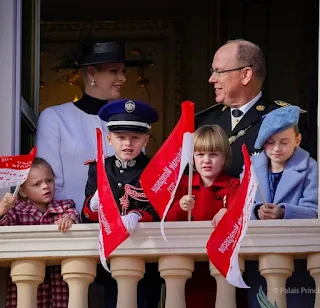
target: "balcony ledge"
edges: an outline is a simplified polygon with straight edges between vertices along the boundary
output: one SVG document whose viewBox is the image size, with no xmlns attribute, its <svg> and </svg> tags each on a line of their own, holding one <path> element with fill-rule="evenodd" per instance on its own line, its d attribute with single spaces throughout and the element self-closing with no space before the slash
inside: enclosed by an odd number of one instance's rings
<svg viewBox="0 0 320 308">
<path fill-rule="evenodd" d="M 89 256 L 98 258 L 98 224 L 80 224 L 73 226 L 69 232 L 64 233 L 58 232 L 56 225 L 38 226 L 23 226 L 1 227 L 0 248 L 0 265 L 4 265 L 10 260 L 25 258 L 34 258 L 55 259 L 58 263 L 62 258 L 74 256 Z M 206 243 L 212 231 L 211 222 L 165 222 L 165 232 L 169 243 L 162 239 L 160 231 L 160 223 L 140 223 L 132 235 L 113 252 L 111 256 L 144 256 L 148 261 L 164 255 L 192 255 L 198 260 L 206 258 Z M 320 251 L 320 220 L 285 220 L 263 221 L 250 221 L 248 230 L 239 253 L 253 258 L 262 253 L 287 253 L 304 256 L 310 253 Z"/>
</svg>

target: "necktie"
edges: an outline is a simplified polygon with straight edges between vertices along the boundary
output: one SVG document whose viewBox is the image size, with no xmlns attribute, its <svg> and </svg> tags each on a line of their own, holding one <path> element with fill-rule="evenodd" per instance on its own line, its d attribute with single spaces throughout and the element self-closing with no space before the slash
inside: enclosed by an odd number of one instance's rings
<svg viewBox="0 0 320 308">
<path fill-rule="evenodd" d="M 233 111 L 232 109 L 232 115 L 237 118 L 242 116 L 243 114 L 243 112 L 242 111 L 238 109 L 234 109 Z"/>
</svg>

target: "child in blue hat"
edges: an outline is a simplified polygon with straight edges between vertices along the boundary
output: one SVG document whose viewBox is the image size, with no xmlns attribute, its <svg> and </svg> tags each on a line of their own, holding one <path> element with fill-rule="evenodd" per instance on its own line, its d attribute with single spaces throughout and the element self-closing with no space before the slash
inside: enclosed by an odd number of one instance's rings
<svg viewBox="0 0 320 308">
<path fill-rule="evenodd" d="M 159 116 L 157 110 L 145 103 L 137 100 L 120 99 L 107 104 L 101 108 L 98 114 L 101 119 L 107 123 L 108 132 L 107 141 L 114 149 L 115 155 L 105 159 L 105 168 L 112 192 L 121 214 L 123 223 L 129 233 L 133 232 L 138 222 L 143 222 L 158 221 L 159 217 L 143 192 L 140 185 L 140 176 L 150 159 L 144 154 L 143 149 L 147 146 L 151 124 L 156 122 Z M 157 266 L 157 264 L 146 264 L 146 272 L 145 277 L 138 283 L 138 308 L 157 308 L 160 298 L 161 282 Z M 85 190 L 85 198 L 82 214 L 82 222 L 98 222 L 98 214 L 99 198 L 97 188 L 97 171 L 95 159 L 89 164 L 88 178 Z M 105 307 L 110 308 L 116 308 L 117 302 L 117 283 L 110 275 L 101 268 L 98 268 L 98 276 L 102 276 L 101 281 L 105 288 L 106 292 L 105 296 L 107 302 Z"/>
<path fill-rule="evenodd" d="M 251 157 L 252 165 L 258 180 L 261 192 L 257 191 L 251 219 L 255 220 L 280 219 L 314 219 L 318 217 L 318 169 L 317 162 L 310 156 L 308 152 L 300 148 L 301 136 L 298 127 L 300 108 L 296 106 L 286 106 L 277 109 L 267 114 L 262 123 L 255 144 L 255 148 L 264 150 L 259 154 Z M 266 280 L 258 273 L 258 266 L 256 261 L 246 261 L 245 281 L 252 288 L 248 290 L 248 308 L 255 308 L 259 307 L 256 297 L 260 285 L 266 290 Z M 305 260 L 295 260 L 295 274 L 286 281 L 286 288 L 299 290 L 314 288 L 314 282 L 307 271 Z M 287 307 L 310 307 L 314 305 L 314 294 L 300 294 L 291 294 L 287 296 Z"/>
<path fill-rule="evenodd" d="M 260 128 L 255 144 L 255 149 L 263 148 L 263 151 L 258 155 L 252 157 L 252 162 L 263 197 L 257 190 L 254 207 L 251 219 L 305 219 L 318 217 L 318 170 L 317 163 L 306 151 L 299 147 L 301 140 L 301 135 L 298 129 L 298 123 L 300 112 L 300 108 L 296 106 L 287 106 L 275 110 L 267 114 L 264 119 Z"/>
</svg>

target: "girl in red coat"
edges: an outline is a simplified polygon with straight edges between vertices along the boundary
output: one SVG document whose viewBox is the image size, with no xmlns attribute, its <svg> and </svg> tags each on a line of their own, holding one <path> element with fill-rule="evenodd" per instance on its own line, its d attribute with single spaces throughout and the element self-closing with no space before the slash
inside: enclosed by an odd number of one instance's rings
<svg viewBox="0 0 320 308">
<path fill-rule="evenodd" d="M 214 227 L 219 222 L 236 195 L 238 189 L 240 185 L 239 180 L 228 175 L 224 170 L 230 164 L 232 157 L 231 150 L 227 136 L 223 129 L 217 125 L 207 125 L 199 128 L 195 131 L 194 138 L 194 163 L 195 171 L 193 175 L 192 186 L 192 197 L 188 196 L 188 175 L 183 176 L 177 190 L 173 204 L 166 217 L 166 221 L 184 221 L 188 220 L 188 211 L 191 211 L 191 220 L 196 221 L 200 221 L 211 220 Z M 196 262 L 193 277 L 188 280 L 186 284 L 186 307 L 189 308 L 199 307 L 204 308 L 213 308 L 215 304 L 216 283 L 214 278 L 210 276 L 208 262 Z"/>
</svg>

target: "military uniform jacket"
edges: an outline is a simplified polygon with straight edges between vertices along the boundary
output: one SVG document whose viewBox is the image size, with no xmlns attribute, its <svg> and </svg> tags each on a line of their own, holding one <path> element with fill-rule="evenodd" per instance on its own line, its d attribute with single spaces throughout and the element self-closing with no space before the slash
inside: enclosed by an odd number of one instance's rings
<svg viewBox="0 0 320 308">
<path fill-rule="evenodd" d="M 114 198 L 118 206 L 120 213 L 125 214 L 133 210 L 137 211 L 142 215 L 142 219 L 139 221 L 158 221 L 160 218 L 146 197 L 141 188 L 140 181 L 139 183 L 140 176 L 150 160 L 142 153 L 134 160 L 127 162 L 127 166 L 123 166 L 121 161 L 114 156 L 109 157 L 105 159 L 105 169 Z M 97 189 L 97 171 L 96 162 L 92 162 L 89 167 L 87 185 L 86 183 L 85 194 L 86 197 L 82 211 L 82 222 L 98 222 L 98 212 L 91 211 L 89 204 L 92 197 Z M 126 211 L 122 210 L 126 207 L 128 207 Z"/>
<path fill-rule="evenodd" d="M 231 175 L 238 178 L 242 171 L 243 163 L 243 156 L 241 150 L 242 144 L 245 143 L 250 155 L 256 151 L 254 144 L 264 115 L 275 109 L 283 106 L 284 104 L 273 102 L 269 102 L 262 96 L 245 114 L 238 124 L 231 131 L 231 121 L 230 108 L 222 104 L 215 105 L 197 114 L 195 118 L 195 124 L 196 128 L 205 125 L 210 125 L 214 124 L 219 125 L 224 129 L 228 136 L 230 145 L 231 145 L 233 158 L 231 166 L 228 168 L 227 172 Z M 306 124 L 305 114 L 301 114 L 299 124 L 299 128 L 302 135 L 302 142 L 301 147 L 308 151 L 309 151 L 308 141 L 310 134 Z"/>
</svg>

